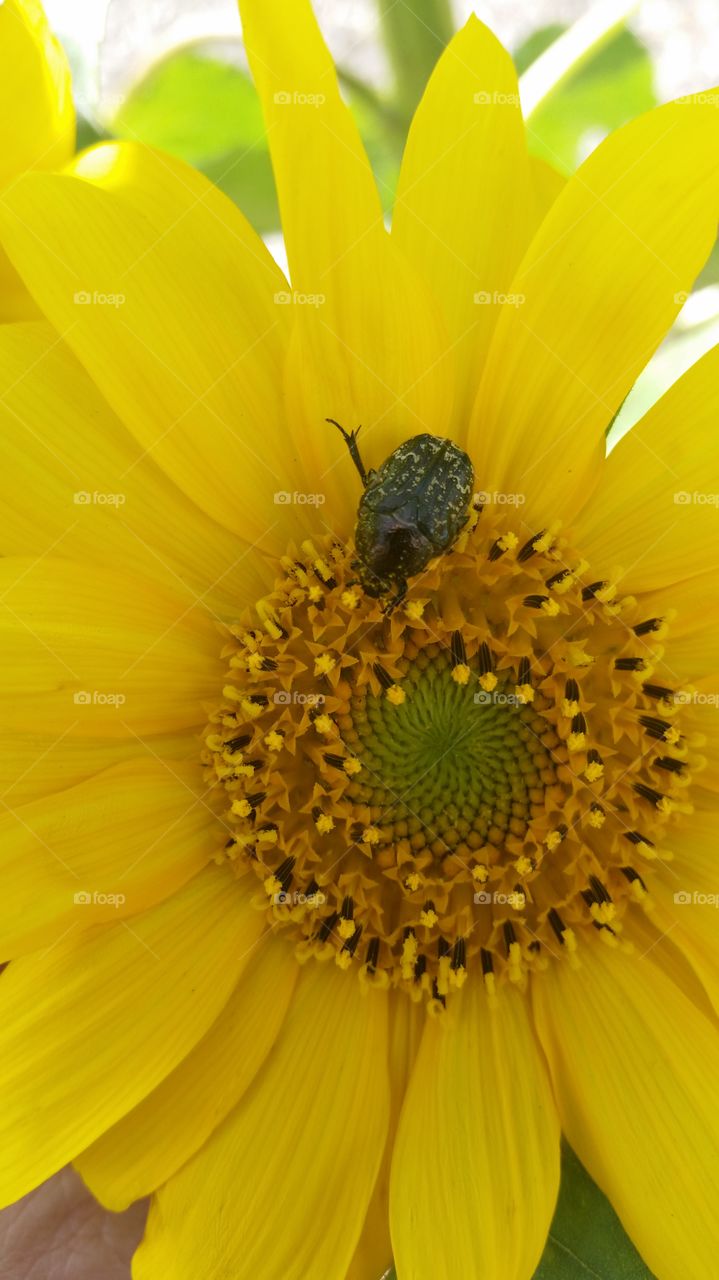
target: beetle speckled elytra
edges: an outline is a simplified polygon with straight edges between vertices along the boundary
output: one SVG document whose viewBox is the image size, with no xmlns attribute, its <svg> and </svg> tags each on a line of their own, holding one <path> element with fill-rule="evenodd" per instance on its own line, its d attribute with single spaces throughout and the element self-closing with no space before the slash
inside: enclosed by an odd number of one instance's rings
<svg viewBox="0 0 719 1280">
<path fill-rule="evenodd" d="M 370 597 L 389 597 L 384 611 L 389 612 L 406 596 L 409 578 L 421 572 L 432 558 L 449 550 L 467 521 L 474 477 L 472 464 L 467 454 L 449 439 L 426 433 L 414 436 L 400 444 L 376 470 L 367 471 L 360 456 L 357 440 L 359 429 L 349 432 L 332 418 L 326 421 L 339 429 L 361 478 L 364 488 L 358 507 L 355 534 L 357 559 L 352 563 L 363 588 Z"/>
</svg>

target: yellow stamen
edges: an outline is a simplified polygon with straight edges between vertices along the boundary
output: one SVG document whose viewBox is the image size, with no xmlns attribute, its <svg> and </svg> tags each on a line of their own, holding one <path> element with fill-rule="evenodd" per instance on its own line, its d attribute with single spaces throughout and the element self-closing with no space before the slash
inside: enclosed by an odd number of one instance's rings
<svg viewBox="0 0 719 1280">
<path fill-rule="evenodd" d="M 583 771 L 584 777 L 590 782 L 596 781 L 602 777 L 604 772 L 604 767 L 602 763 L 594 761 L 588 763 Z"/>
<path fill-rule="evenodd" d="M 370 845 L 377 844 L 381 839 L 381 834 L 379 830 L 376 826 L 369 826 L 362 832 L 361 841 Z"/>
<path fill-rule="evenodd" d="M 314 669 L 315 676 L 321 676 L 329 674 L 336 665 L 336 658 L 329 653 L 324 653 L 315 658 Z"/>
<path fill-rule="evenodd" d="M 321 735 L 326 736 L 332 734 L 335 729 L 334 723 L 330 716 L 326 714 L 322 714 L 314 719 L 314 727 Z"/>
</svg>

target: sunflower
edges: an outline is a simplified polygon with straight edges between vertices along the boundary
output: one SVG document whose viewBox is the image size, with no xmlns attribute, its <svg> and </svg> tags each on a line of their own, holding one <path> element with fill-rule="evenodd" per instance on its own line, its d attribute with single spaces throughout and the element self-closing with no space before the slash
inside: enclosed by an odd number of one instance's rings
<svg viewBox="0 0 719 1280">
<path fill-rule="evenodd" d="M 0 1090 L 3 1097 L 0 1186 L 7 1204 L 72 1160 L 96 1198 L 113 1210 L 152 1194 L 146 1236 L 134 1260 L 134 1280 L 374 1280 L 394 1257 L 400 1280 L 529 1280 L 542 1252 L 557 1196 L 561 1131 L 609 1198 L 657 1280 L 715 1276 L 716 1024 L 717 636 L 718 350 L 704 356 L 607 456 L 605 430 L 689 291 L 715 239 L 719 188 L 716 94 L 663 105 L 607 138 L 566 183 L 529 157 L 512 60 L 474 17 L 441 56 L 410 128 L 389 235 L 369 165 L 307 2 L 248 0 L 240 5 L 248 56 L 264 107 L 290 265 L 289 284 L 239 211 L 192 168 L 136 144 L 103 144 L 78 157 L 62 174 L 27 174 L 2 196 L 2 243 L 45 318 L 0 332 L 3 534 L 2 582 L 4 777 Z M 457 509 L 462 527 L 452 547 L 430 554 L 399 604 L 371 594 L 353 543 L 361 480 L 330 417 L 353 433 L 364 465 L 376 470 L 410 438 L 423 519 L 432 534 Z M 426 477 L 420 460 L 443 437 L 472 460 L 474 496 L 459 490 L 447 453 Z"/>
</svg>

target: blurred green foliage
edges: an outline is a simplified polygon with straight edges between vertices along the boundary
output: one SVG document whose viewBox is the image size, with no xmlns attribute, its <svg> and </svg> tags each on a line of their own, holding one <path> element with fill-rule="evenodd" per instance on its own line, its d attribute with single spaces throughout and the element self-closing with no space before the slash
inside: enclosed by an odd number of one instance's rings
<svg viewBox="0 0 719 1280">
<path fill-rule="evenodd" d="M 113 119 L 113 131 L 118 137 L 135 139 L 162 149 L 196 166 L 240 205 L 257 229 L 262 232 L 279 227 L 276 195 L 259 100 L 253 84 L 240 67 L 210 55 L 202 44 L 182 49 L 164 59 L 132 90 Z"/>
<path fill-rule="evenodd" d="M 219 57 L 210 45 L 199 43 L 178 49 L 158 63 L 131 91 L 110 124 L 113 136 L 136 139 L 165 150 L 195 165 L 237 202 L 260 232 L 279 228 L 279 214 L 259 100 L 249 77 L 232 59 Z M 409 0 L 399 5 L 389 0 L 377 0 L 381 27 L 391 71 L 391 86 L 381 94 L 347 68 L 338 67 L 339 78 L 356 118 L 376 174 L 386 209 L 391 208 L 407 129 L 423 87 L 452 30 L 449 0 Z M 581 160 L 586 145 L 654 104 L 651 62 L 643 45 L 624 29 L 592 56 L 535 112 L 529 127 L 530 148 L 564 173 L 570 173 Z M 562 33 L 563 27 L 553 26 L 536 31 L 515 54 L 520 73 Z M 81 145 L 97 137 L 88 121 L 82 123 Z"/>
<path fill-rule="evenodd" d="M 652 63 L 645 46 L 629 31 L 624 28 L 593 55 L 546 103 L 539 107 L 530 121 L 528 135 L 530 149 L 565 174 L 573 172 L 584 156 L 583 146 L 589 140 L 593 145 L 603 136 L 655 105 Z M 515 62 L 521 74 L 566 28 L 556 25 L 537 30 L 515 53 Z"/>
<path fill-rule="evenodd" d="M 377 0 L 384 44 L 392 69 L 394 83 L 393 94 L 397 108 L 407 128 L 437 59 L 453 34 L 454 26 L 450 0 L 392 0 Z"/>
</svg>

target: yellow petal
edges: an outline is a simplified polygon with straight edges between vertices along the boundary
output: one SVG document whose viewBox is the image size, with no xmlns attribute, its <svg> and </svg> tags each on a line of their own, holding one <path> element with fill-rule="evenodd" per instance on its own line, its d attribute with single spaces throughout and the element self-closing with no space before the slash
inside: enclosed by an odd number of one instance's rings
<svg viewBox="0 0 719 1280">
<path fill-rule="evenodd" d="M 0 188 L 24 170 L 37 168 L 48 169 L 61 166 L 71 154 L 75 143 L 75 121 L 69 65 L 61 46 L 52 34 L 39 0 L 6 0 L 0 8 L 0 118 L 5 122 L 0 160 Z"/>
<path fill-rule="evenodd" d="M 487 27 L 473 15 L 444 50 L 431 76 L 411 126 L 402 163 L 393 216 L 392 237 L 431 287 L 443 310 L 457 366 L 458 387 L 456 410 L 462 435 L 468 419 L 491 336 L 513 276 L 533 229 L 528 159 L 516 73 L 511 58 Z"/>
<path fill-rule="evenodd" d="M 367 465 L 377 466 L 402 439 L 421 431 L 450 434 L 453 387 L 451 346 L 435 304 L 384 229 L 382 208 L 367 158 L 353 118 L 340 97 L 335 70 L 308 0 L 241 0 L 240 9 L 248 58 L 262 103 L 280 205 L 291 275 L 285 310 L 294 317 L 295 332 L 287 372 L 287 405 L 294 450 L 305 460 L 310 492 L 322 492 L 324 520 L 344 536 L 358 497 L 358 483 L 339 433 L 324 420 L 332 416 L 350 430 L 362 423 L 362 451 Z"/>
<path fill-rule="evenodd" d="M 670 935 L 674 948 L 691 968 L 695 980 L 700 986 L 710 1013 L 719 1014 L 719 951 L 717 947 L 716 892 L 716 874 L 712 873 L 709 884 L 705 879 L 703 888 L 681 891 L 691 896 L 685 905 L 691 908 L 691 913 L 679 909 L 674 899 L 676 880 L 665 883 L 669 878 L 660 872 L 652 887 L 653 910 L 652 918 L 655 929 L 661 938 Z M 691 993 L 685 980 L 681 986 L 687 995 Z M 702 884 L 701 878 L 691 878 L 695 887 Z M 692 1001 L 701 1007 L 695 994 Z M 659 956 L 664 968 L 664 956 Z"/>
<path fill-rule="evenodd" d="M 475 405 L 469 439 L 482 489 L 525 494 L 522 515 L 536 528 L 551 515 L 570 521 L 601 477 L 605 431 L 636 378 L 672 322 L 714 242 L 719 200 L 719 170 L 714 162 L 719 142 L 719 114 L 707 95 L 696 100 L 667 104 L 631 122 L 600 145 L 566 184 L 529 247 L 509 290 L 521 303 L 502 309 Z"/>
<path fill-rule="evenodd" d="M 136 914 L 173 893 L 204 866 L 222 845 L 222 833 L 214 813 L 204 805 L 201 768 L 174 765 L 170 767 L 147 758 L 111 767 L 90 780 L 47 798 L 12 809 L 5 797 L 0 815 L 0 839 L 3 891 L 0 901 L 0 953 L 7 959 L 81 933 L 101 921 L 108 922 Z"/>
<path fill-rule="evenodd" d="M 388 1083 L 386 1067 L 386 997 L 377 991 L 362 993 L 356 981 L 334 968 L 311 964 L 303 971 L 280 1036 L 264 1068 L 242 1101 L 199 1153 L 159 1190 L 152 1205 L 145 1239 L 132 1264 L 135 1280 L 179 1280 L 226 1275 L 238 1280 L 265 1275 L 290 1280 L 320 1280 L 344 1276 L 356 1242 L 380 1162 L 388 1121 Z"/>
<path fill-rule="evenodd" d="M 566 178 L 544 159 L 537 156 L 530 156 L 530 177 L 535 209 L 534 221 L 537 226 L 543 221 L 552 205 L 561 193 L 566 185 Z"/>
<path fill-rule="evenodd" d="M 152 582 L 47 556 L 38 559 L 14 557 L 0 559 L 0 646 L 4 654 L 0 670 L 0 707 L 5 728 L 17 733 L 42 731 L 53 738 L 60 735 L 127 738 L 204 725 L 208 699 L 214 699 L 222 686 L 223 666 L 218 656 L 221 643 L 212 617 Z"/>
<path fill-rule="evenodd" d="M 277 521 L 273 493 L 290 487 L 279 463 L 283 443 L 282 371 L 287 311 L 273 300 L 285 281 L 264 247 L 232 202 L 186 164 L 132 144 L 107 144 L 83 154 L 65 176 L 31 174 L 15 183 L 0 206 L 0 231 L 6 248 L 34 297 L 90 373 L 108 402 L 145 450 L 206 513 L 250 542 L 263 538 Z"/>
<path fill-rule="evenodd" d="M 61 166 L 71 156 L 75 143 L 75 116 L 72 98 L 70 68 L 61 46 L 51 33 L 44 11 L 38 0 L 5 0 L 0 9 L 0 119 L 6 122 L 0 152 L 0 190 L 26 169 L 48 169 Z M 0 247 L 0 323 L 35 318 L 39 311 L 4 251 Z"/>
<path fill-rule="evenodd" d="M 671 835 L 669 843 L 673 857 L 670 863 L 659 863 L 649 886 L 655 907 L 652 917 L 689 959 L 719 1013 L 719 886 L 717 872 L 717 845 L 719 838 L 719 798 L 701 785 L 705 775 L 699 774 L 691 793 L 693 811 Z M 716 705 L 712 714 L 717 715 Z"/>
<path fill-rule="evenodd" d="M 141 1103 L 109 1129 L 75 1161 L 75 1166 L 97 1199 L 112 1210 L 120 1210 L 156 1189 L 195 1153 L 238 1102 L 258 1072 L 273 1045 L 282 1024 L 293 989 L 298 967 L 290 949 L 280 940 L 266 935 L 252 954 L 250 968 L 205 1036 L 178 1066 Z"/>
<path fill-rule="evenodd" d="M 382 1163 L 368 1208 L 361 1235 L 345 1280 L 378 1280 L 392 1265 L 392 1250 L 389 1219 L 389 1193 L 391 1169 L 395 1138 L 406 1089 L 420 1044 L 426 1015 L 424 1007 L 407 999 L 405 992 L 389 992 L 389 1033 L 388 1056 L 391 1102 L 390 1107 L 390 1120 Z"/>
<path fill-rule="evenodd" d="M 340 99 L 335 70 L 308 0 L 273 0 L 271 7 L 262 0 L 240 0 L 239 6 L 246 52 L 263 108 L 276 181 L 292 284 L 299 290 L 315 292 L 336 261 L 366 238 L 375 242 L 383 230 L 383 216 L 379 196 L 359 133 L 350 113 Z"/>
<path fill-rule="evenodd" d="M 538 1029 L 550 1066 L 564 1131 L 574 1150 L 610 1200 L 650 1270 L 661 1280 L 691 1276 L 695 1280 L 712 1280 L 716 1276 L 715 1201 L 713 1190 L 719 1150 L 719 1130 L 714 1087 L 719 1071 L 719 1050 L 715 1027 L 648 956 L 629 956 L 598 945 L 586 948 L 583 964 L 576 970 L 554 963 L 533 987 Z"/>
<path fill-rule="evenodd" d="M 199 595 L 208 608 L 234 620 L 241 605 L 266 593 L 267 583 L 258 569 L 258 555 L 248 553 L 248 545 L 206 516 L 162 472 L 113 413 L 81 365 L 48 324 L 22 324 L 0 328 L 0 428 L 4 444 L 4 464 L 0 471 L 0 494 L 4 515 L 0 536 L 3 554 L 13 555 L 53 553 L 137 572 L 185 593 L 188 605 Z"/>
<path fill-rule="evenodd" d="M 453 1280 L 458 1276 L 481 1276 L 483 1280 L 530 1280 L 546 1242 L 559 1184 L 559 1125 L 543 1062 L 531 1028 L 527 1001 L 517 990 L 504 988 L 496 1008 L 489 1009 L 481 982 L 469 983 L 444 1016 L 428 1021 L 402 1113 L 392 1169 L 391 1226 L 398 1272 L 405 1280 Z"/>
<path fill-rule="evenodd" d="M 6 806 L 14 808 L 74 786 L 112 766 L 136 760 L 144 751 L 132 732 L 124 739 L 112 738 L 106 739 L 72 735 L 66 729 L 50 736 L 39 723 L 34 732 L 16 731 L 0 740 L 0 793 Z M 146 748 L 149 758 L 166 764 L 170 767 L 196 765 L 198 758 L 198 741 L 196 729 L 164 735 L 154 735 Z"/>
<path fill-rule="evenodd" d="M 29 294 L 22 280 L 2 248 L 0 246 L 0 324 L 41 319 L 41 312 Z"/>
<path fill-rule="evenodd" d="M 351 531 L 361 487 L 346 446 L 337 429 L 324 420 L 330 416 L 348 430 L 361 426 L 359 448 L 366 468 L 377 468 L 403 440 L 423 432 L 460 439 L 462 426 L 453 416 L 454 381 L 453 352 L 438 310 L 386 237 L 363 265 L 357 253 L 337 264 L 325 289 L 325 304 L 319 308 L 298 307 L 286 370 L 288 421 L 292 450 L 304 460 L 308 492 L 318 494 L 324 524 L 345 539 Z M 330 312 L 331 297 L 346 304 L 345 315 L 334 317 Z"/>
<path fill-rule="evenodd" d="M 12 962 L 0 983 L 0 1085 L 4 1099 L 0 1124 L 0 1200 L 6 1204 L 18 1198 L 64 1165 L 144 1097 L 187 1055 L 217 1017 L 233 989 L 262 926 L 262 915 L 251 906 L 245 889 L 228 870 L 212 865 L 171 898 L 141 916 L 101 928 L 94 936 Z"/>
<path fill-rule="evenodd" d="M 624 937 L 641 957 L 651 953 L 652 961 L 695 1006 L 705 1016 L 713 1020 L 719 994 L 716 977 L 719 972 L 719 952 L 715 951 L 715 976 L 713 993 L 705 986 L 692 957 L 691 948 L 687 946 L 687 932 L 679 930 L 677 923 L 681 915 L 674 901 L 666 908 L 662 899 L 665 889 L 663 882 L 667 873 L 670 880 L 677 880 L 668 863 L 659 864 L 648 886 L 651 894 L 651 909 L 647 912 L 635 912 L 625 923 Z"/>
<path fill-rule="evenodd" d="M 716 446 L 716 427 L 719 410 L 719 345 L 695 363 L 619 442 L 607 459 L 599 487 L 576 519 L 576 542 L 595 568 L 619 564 L 625 569 L 622 588 L 631 592 L 653 590 L 719 566 L 719 540 L 716 535 L 719 503 L 719 457 Z"/>
</svg>

